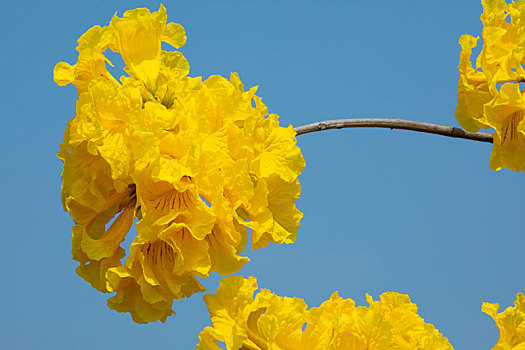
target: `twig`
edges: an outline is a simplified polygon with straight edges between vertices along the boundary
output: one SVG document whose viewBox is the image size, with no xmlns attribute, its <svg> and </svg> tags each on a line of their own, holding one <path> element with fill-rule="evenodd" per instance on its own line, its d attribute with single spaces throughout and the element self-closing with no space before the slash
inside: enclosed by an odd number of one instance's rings
<svg viewBox="0 0 525 350">
<path fill-rule="evenodd" d="M 295 128 L 297 135 L 301 135 L 313 132 L 331 129 L 352 128 L 360 127 L 377 128 L 401 129 L 441 135 L 449 137 L 459 138 L 492 143 L 493 141 L 492 135 L 488 133 L 478 132 L 475 133 L 466 131 L 457 127 L 445 126 L 421 122 L 398 119 L 355 118 L 350 119 L 343 119 L 323 121 L 301 126 Z"/>
</svg>

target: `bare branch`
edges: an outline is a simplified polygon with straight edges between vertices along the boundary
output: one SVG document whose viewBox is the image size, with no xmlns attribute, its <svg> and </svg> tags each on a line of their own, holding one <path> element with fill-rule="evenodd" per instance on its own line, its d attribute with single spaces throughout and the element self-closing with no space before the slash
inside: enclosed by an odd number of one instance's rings
<svg viewBox="0 0 525 350">
<path fill-rule="evenodd" d="M 484 142 L 493 143 L 492 135 L 488 133 L 478 132 L 475 133 L 466 131 L 457 127 L 445 126 L 421 122 L 398 119 L 355 118 L 350 119 L 343 119 L 323 121 L 296 127 L 295 130 L 298 135 L 319 131 L 331 129 L 352 128 L 360 127 L 375 128 L 401 129 L 441 135 L 449 137 L 460 138 Z"/>
</svg>

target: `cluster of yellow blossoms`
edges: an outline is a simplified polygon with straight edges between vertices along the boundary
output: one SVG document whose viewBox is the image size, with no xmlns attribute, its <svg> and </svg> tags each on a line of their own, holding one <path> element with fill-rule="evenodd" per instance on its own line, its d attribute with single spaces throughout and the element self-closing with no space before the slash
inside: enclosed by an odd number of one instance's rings
<svg viewBox="0 0 525 350">
<path fill-rule="evenodd" d="M 461 126 L 467 130 L 475 132 L 482 128 L 492 128 L 496 131 L 493 135 L 494 143 L 489 166 L 495 170 L 507 168 L 517 171 L 525 171 L 525 96 L 520 87 L 520 83 L 525 81 L 525 71 L 521 64 L 525 62 L 525 2 L 518 1 L 507 4 L 505 0 L 482 0 L 483 10 L 481 17 L 483 25 L 483 46 L 474 69 L 470 60 L 472 50 L 477 44 L 478 39 L 468 35 L 462 35 L 459 41 L 461 46 L 460 61 L 459 65 L 458 104 L 456 111 L 456 117 Z"/>
<path fill-rule="evenodd" d="M 206 295 L 204 298 L 211 316 L 212 327 L 206 327 L 201 333 L 197 350 L 219 350 L 218 341 L 224 342 L 228 350 L 248 349 L 253 350 L 274 349 L 299 350 L 318 349 L 316 350 L 340 349 L 363 350 L 404 349 L 408 350 L 421 349 L 443 350 L 452 348 L 448 340 L 431 325 L 426 323 L 417 313 L 417 306 L 411 302 L 408 296 L 391 292 L 382 294 L 379 301 L 375 301 L 367 294 L 368 307 L 356 307 L 354 300 L 341 298 L 336 291 L 328 301 L 323 302 L 319 307 L 308 309 L 303 299 L 296 298 L 280 297 L 263 288 L 254 298 L 253 294 L 258 287 L 255 278 L 244 279 L 235 275 L 222 280 L 216 295 Z"/>
<path fill-rule="evenodd" d="M 159 11 L 151 13 L 148 9 L 137 9 L 125 12 L 122 18 L 115 16 L 107 27 L 92 27 L 78 41 L 78 61 L 74 66 L 61 62 L 54 69 L 54 81 L 61 86 L 71 83 L 78 89 L 76 115 L 68 123 L 58 156 L 63 162 L 62 203 L 73 219 L 72 255 L 80 264 L 77 273 L 99 291 L 117 293 L 107 301 L 109 307 L 120 312 L 130 312 L 135 322 L 143 323 L 166 319 L 171 314 L 173 301 L 204 290 L 196 277 L 208 277 L 213 270 L 222 275 L 236 273 L 249 259 L 239 255 L 245 248 L 248 228 L 252 230 L 252 245 L 255 250 L 270 243 L 294 243 L 301 216 L 294 203 L 300 192 L 298 177 L 305 164 L 296 142 L 294 128 L 280 128 L 277 115 L 270 114 L 253 87 L 246 92 L 236 73 L 228 79 L 215 75 L 206 80 L 188 77 L 189 64 L 180 52 L 161 50 L 161 41 L 178 48 L 187 41 L 182 25 L 167 23 L 166 9 L 161 5 Z M 129 77 L 122 76 L 119 82 L 108 72 L 104 52 L 108 48 L 121 55 Z M 121 245 L 136 220 L 136 234 L 127 253 Z"/>
</svg>

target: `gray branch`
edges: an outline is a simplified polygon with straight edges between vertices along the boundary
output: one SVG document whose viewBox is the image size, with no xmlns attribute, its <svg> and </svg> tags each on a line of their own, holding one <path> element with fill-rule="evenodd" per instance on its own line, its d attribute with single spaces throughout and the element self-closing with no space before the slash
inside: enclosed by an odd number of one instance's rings
<svg viewBox="0 0 525 350">
<path fill-rule="evenodd" d="M 313 132 L 331 129 L 352 128 L 360 127 L 375 128 L 401 129 L 441 135 L 449 137 L 459 138 L 492 143 L 493 141 L 492 135 L 488 133 L 478 132 L 475 133 L 466 131 L 457 127 L 445 126 L 421 122 L 398 119 L 355 118 L 350 119 L 343 119 L 323 121 L 301 126 L 295 128 L 297 135 L 301 135 Z"/>
</svg>

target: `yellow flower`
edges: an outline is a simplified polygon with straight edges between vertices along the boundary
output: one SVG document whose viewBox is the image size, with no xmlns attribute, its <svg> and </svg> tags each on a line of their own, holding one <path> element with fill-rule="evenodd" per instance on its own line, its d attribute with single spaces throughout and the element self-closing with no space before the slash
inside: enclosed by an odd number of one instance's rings
<svg viewBox="0 0 525 350">
<path fill-rule="evenodd" d="M 484 302 L 482 306 L 482 311 L 492 317 L 500 331 L 498 342 L 492 349 L 495 350 L 525 349 L 525 297 L 522 293 L 518 293 L 513 307 L 509 307 L 501 313 L 498 313 L 499 307 L 499 303 L 492 303 Z"/>
<path fill-rule="evenodd" d="M 165 42 L 177 48 L 183 46 L 186 41 L 186 36 L 183 28 L 180 24 L 172 23 L 166 24 L 167 17 L 165 8 L 162 4 L 158 11 L 152 13 L 147 9 L 142 8 L 126 11 L 121 19 L 115 15 L 111 21 L 109 28 L 114 36 L 114 41 L 110 46 L 113 51 L 120 53 L 130 72 L 135 78 L 140 80 L 145 83 L 150 92 L 155 93 L 157 86 L 157 80 L 161 64 L 161 41 Z"/>
<path fill-rule="evenodd" d="M 213 76 L 206 80 L 188 77 L 189 64 L 181 53 L 161 51 L 161 40 L 178 47 L 185 43 L 184 29 L 180 25 L 166 22 L 166 9 L 162 6 L 156 13 L 142 8 L 126 12 L 122 18 L 114 17 L 108 27 L 93 27 L 79 41 L 79 59 L 74 67 L 60 62 L 55 69 L 55 80 L 61 85 L 72 83 L 79 92 L 76 116 L 69 121 L 58 156 L 64 162 L 62 196 L 64 208 L 74 220 L 72 247 L 73 258 L 79 262 L 78 274 L 100 291 L 116 293 L 108 301 L 109 307 L 120 312 L 129 312 L 137 323 L 164 321 L 172 314 L 173 300 L 187 297 L 204 290 L 197 277 L 205 278 L 214 272 L 225 275 L 237 272 L 249 259 L 241 255 L 248 240 L 248 228 L 252 229 L 252 246 L 257 249 L 270 243 L 294 243 L 302 214 L 296 208 L 294 203 L 300 192 L 298 177 L 305 165 L 292 127 L 280 128 L 277 115 L 270 115 L 253 87 L 246 92 L 237 74 L 232 72 L 229 80 L 220 76 Z M 122 76 L 119 83 L 107 74 L 103 53 L 108 46 L 122 55 L 129 77 Z M 135 220 L 137 233 L 127 253 L 121 246 Z"/>
<path fill-rule="evenodd" d="M 111 171 L 109 165 L 99 156 L 94 156 L 87 151 L 86 141 L 77 147 L 74 153 L 63 148 L 58 155 L 64 163 L 62 178 L 62 198 L 64 209 L 68 211 L 75 222 L 73 229 L 72 248 L 73 259 L 81 263 L 76 272 L 99 291 L 106 292 L 106 284 L 105 275 L 108 269 L 120 265 L 120 260 L 125 254 L 120 245 L 130 229 L 135 216 L 136 204 L 135 187 L 131 185 L 120 190 L 116 188 L 111 178 Z M 109 226 L 108 224 L 115 215 L 116 219 Z"/>
<path fill-rule="evenodd" d="M 81 36 L 78 42 L 77 50 L 79 54 L 78 60 L 76 64 L 72 66 L 65 62 L 61 62 L 56 65 L 54 69 L 54 80 L 60 86 L 64 86 L 71 83 L 77 88 L 79 95 L 87 91 L 89 82 L 94 79 L 102 78 L 117 83 L 111 74 L 106 70 L 106 62 L 111 63 L 103 54 L 110 43 L 111 37 L 108 31 L 107 27 L 94 26 Z"/>
<path fill-rule="evenodd" d="M 519 83 L 525 81 L 525 71 L 520 63 L 525 63 L 525 24 L 523 20 L 525 16 L 525 2 L 513 2 L 508 4 L 503 0 L 487 0 L 482 2 L 484 11 L 481 17 L 483 24 L 483 47 L 476 64 L 477 69 L 473 69 L 470 60 L 472 50 L 476 45 L 477 39 L 468 35 L 461 36 L 460 41 L 461 47 L 460 62 L 458 69 L 460 73 L 458 87 L 458 104 L 455 115 L 458 121 L 466 130 L 475 132 L 482 128 L 493 127 L 497 132 L 493 134 L 494 144 L 489 165 L 494 171 L 505 167 L 517 171 L 525 171 L 525 124 L 522 123 L 523 95 L 519 88 Z"/>
<path fill-rule="evenodd" d="M 172 300 L 188 297 L 197 292 L 205 291 L 193 274 L 179 275 L 173 272 L 179 268 L 180 260 L 174 246 L 180 251 L 180 247 L 164 240 L 146 241 L 136 238 L 133 242 L 124 266 L 110 268 L 106 275 L 108 292 L 116 292 L 116 295 L 108 300 L 108 307 L 120 312 L 130 312 L 135 322 L 140 323 L 154 322 L 160 320 L 164 322 L 169 315 L 174 314 L 172 310 Z"/>
<path fill-rule="evenodd" d="M 263 288 L 254 298 L 253 294 L 258 289 L 255 277 L 247 279 L 237 276 L 223 278 L 215 295 L 206 295 L 204 298 L 211 316 L 212 327 L 206 327 L 199 336 L 198 350 L 221 349 L 218 342 L 223 342 L 228 350 L 249 349 L 255 350 L 270 349 L 318 349 L 375 349 L 380 350 L 389 348 L 402 349 L 452 349 L 450 343 L 431 325 L 426 323 L 417 313 L 417 306 L 410 302 L 409 296 L 391 292 L 382 294 L 379 301 L 375 301 L 367 294 L 368 307 L 356 307 L 352 299 L 343 299 L 335 292 L 330 299 L 316 308 L 307 309 L 305 302 L 298 298 L 280 297 Z"/>
<path fill-rule="evenodd" d="M 494 135 L 494 144 L 491 156 L 490 167 L 495 170 L 499 170 L 504 167 L 517 171 L 525 171 L 525 122 L 523 118 L 525 111 L 525 97 L 517 84 L 506 83 L 500 89 L 500 94 L 496 96 L 491 102 L 485 105 L 485 114 L 490 124 L 497 131 Z"/>
<path fill-rule="evenodd" d="M 478 39 L 468 35 L 462 35 L 459 40 L 461 46 L 460 61 L 458 68 L 460 73 L 459 78 L 457 96 L 458 94 L 458 105 L 455 112 L 455 115 L 460 125 L 468 131 L 477 132 L 481 128 L 485 128 L 489 127 L 483 112 L 483 105 L 492 99 L 492 95 L 489 91 L 487 80 L 483 72 L 474 70 L 470 61 L 471 52 L 476 45 Z"/>
<path fill-rule="evenodd" d="M 241 207 L 238 211 L 238 220 L 244 225 L 252 229 L 252 245 L 253 249 L 257 249 L 267 246 L 269 242 L 279 243 L 293 243 L 296 238 L 296 234 L 302 217 L 302 213 L 296 209 L 294 202 L 300 196 L 300 186 L 298 180 L 288 183 L 277 176 L 273 176 L 268 179 L 262 178 L 258 178 L 255 188 L 255 194 L 252 201 L 248 207 Z"/>
</svg>

